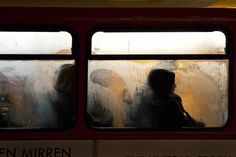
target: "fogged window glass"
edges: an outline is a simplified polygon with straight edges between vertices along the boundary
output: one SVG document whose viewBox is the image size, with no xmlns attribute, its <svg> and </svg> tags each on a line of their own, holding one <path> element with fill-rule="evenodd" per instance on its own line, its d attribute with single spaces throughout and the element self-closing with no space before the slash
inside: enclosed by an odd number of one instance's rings
<svg viewBox="0 0 236 157">
<path fill-rule="evenodd" d="M 0 30 L 0 54 L 71 54 L 72 42 L 72 36 L 67 32 L 62 31 L 60 32 L 1 32 Z"/>
<path fill-rule="evenodd" d="M 72 60 L 64 61 L 53 60 L 51 61 L 10 61 L 2 60 L 0 66 L 0 128 L 49 128 L 68 127 L 71 123 L 73 114 L 72 110 L 73 104 L 73 90 L 75 78 L 74 64 Z"/>
<path fill-rule="evenodd" d="M 132 54 L 225 54 L 226 37 L 223 32 L 217 31 L 213 31 L 211 32 L 96 32 L 92 37 L 92 45 L 91 50 L 92 54 L 97 55 L 110 55 L 123 54 L 127 55 Z"/>
<path fill-rule="evenodd" d="M 228 69 L 229 63 L 227 59 L 222 59 L 218 60 L 131 60 L 112 60 L 102 61 L 90 60 L 88 63 L 88 94 L 87 102 L 88 122 L 91 127 L 114 127 L 121 128 L 125 127 L 134 128 L 181 128 L 204 127 L 223 127 L 228 119 Z M 155 69 L 162 69 L 162 72 L 172 75 L 174 79 L 168 78 L 166 81 L 163 74 L 154 76 L 154 88 L 150 83 L 150 75 Z M 168 96 L 164 94 L 167 87 L 161 88 L 166 82 L 174 84 L 170 88 L 172 93 L 168 93 Z M 177 121 L 172 125 L 171 118 L 179 119 L 186 118 L 185 124 L 180 126 L 175 123 L 181 123 Z M 161 80 L 156 85 L 156 80 Z M 162 106 L 169 106 L 167 108 Z"/>
<path fill-rule="evenodd" d="M 71 34 L 65 31 L 51 32 L 43 32 L 23 31 L 19 32 L 15 31 L 0 31 L 0 55 L 7 57 L 8 60 L 4 59 L 0 60 L 0 128 L 14 129 L 34 129 L 57 128 L 66 128 L 70 127 L 73 121 L 74 114 L 73 110 L 74 104 L 73 98 L 75 89 L 75 64 L 72 55 L 72 38 Z M 52 56 L 48 61 L 48 55 Z M 26 60 L 20 60 L 23 56 Z M 65 59 L 61 59 L 63 55 L 65 56 Z"/>
</svg>

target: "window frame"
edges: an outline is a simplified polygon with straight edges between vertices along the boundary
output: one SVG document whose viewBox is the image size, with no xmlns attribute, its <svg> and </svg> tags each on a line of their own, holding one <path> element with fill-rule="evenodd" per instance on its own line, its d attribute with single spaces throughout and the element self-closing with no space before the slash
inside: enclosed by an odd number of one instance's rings
<svg viewBox="0 0 236 157">
<path fill-rule="evenodd" d="M 86 91 L 85 102 L 85 113 L 86 125 L 91 129 L 97 131 L 97 130 L 108 131 L 149 131 L 153 132 L 164 131 L 209 131 L 221 130 L 226 128 L 228 128 L 232 113 L 232 57 L 232 38 L 231 34 L 226 27 L 224 27 L 217 25 L 209 25 L 203 24 L 205 25 L 192 26 L 194 25 L 172 25 L 174 26 L 167 25 L 143 26 L 137 25 L 139 26 L 125 25 L 116 27 L 113 25 L 109 25 L 97 26 L 92 29 L 88 34 L 86 59 L 87 63 L 86 68 L 86 80 L 85 87 Z M 227 79 L 228 91 L 227 89 L 228 95 L 227 99 L 228 101 L 228 117 L 224 125 L 219 127 L 205 127 L 191 128 L 173 129 L 151 128 L 132 128 L 126 127 L 122 128 L 108 127 L 97 127 L 91 126 L 88 122 L 87 118 L 88 114 L 87 110 L 88 98 L 88 82 L 89 80 L 88 75 L 89 61 L 93 61 L 118 60 L 177 60 L 228 60 L 228 74 L 227 72 L 228 81 Z M 125 55 L 115 54 L 111 55 L 97 54 L 92 54 L 92 38 L 94 34 L 101 31 L 104 32 L 112 32 L 110 33 L 119 32 L 125 32 L 123 33 L 130 32 L 207 32 L 218 31 L 222 32 L 225 36 L 226 40 L 225 47 L 225 54 L 129 54 Z"/>
<path fill-rule="evenodd" d="M 71 48 L 71 53 L 65 54 L 12 54 L 0 54 L 0 62 L 3 61 L 35 61 L 33 60 L 42 61 L 70 61 L 68 60 L 74 61 L 74 62 L 76 69 L 76 79 L 77 81 L 78 75 L 78 70 L 77 70 L 79 54 L 79 36 L 77 31 L 76 31 L 71 27 L 59 25 L 53 25 L 23 24 L 18 24 L 14 25 L 10 24 L 11 25 L 7 24 L 5 25 L 1 25 L 0 27 L 0 31 L 3 32 L 57 32 L 64 31 L 70 34 L 72 39 Z M 64 127 L 66 128 L 61 127 L 43 128 L 38 127 L 40 128 L 12 127 L 0 127 L 0 132 L 5 131 L 17 132 L 18 131 L 35 131 L 39 132 L 44 131 L 66 131 L 74 127 L 76 123 L 78 116 L 77 110 L 78 106 L 78 101 L 75 95 L 79 93 L 76 92 L 78 91 L 77 86 L 77 85 L 78 84 L 76 80 L 76 86 L 74 94 L 73 106 L 74 110 L 73 115 L 74 113 L 73 120 L 69 127 Z"/>
</svg>

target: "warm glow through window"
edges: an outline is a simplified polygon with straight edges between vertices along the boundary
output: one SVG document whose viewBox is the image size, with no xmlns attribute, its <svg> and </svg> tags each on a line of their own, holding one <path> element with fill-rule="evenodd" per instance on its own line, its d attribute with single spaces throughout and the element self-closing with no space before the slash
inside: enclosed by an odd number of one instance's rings
<svg viewBox="0 0 236 157">
<path fill-rule="evenodd" d="M 191 32 L 172 32 L 168 31 L 164 32 L 97 32 L 92 36 L 91 47 L 91 56 L 88 60 L 88 73 L 87 112 L 89 117 L 88 124 L 95 128 L 126 128 L 137 129 L 141 128 L 152 129 L 166 129 L 207 128 L 224 127 L 228 119 L 229 95 L 229 69 L 230 59 L 227 51 L 226 36 L 223 32 L 217 30 L 204 32 L 195 31 Z M 119 55 L 123 55 L 121 59 Z"/>
<path fill-rule="evenodd" d="M 93 35 L 92 40 L 92 49 L 91 47 L 92 54 L 100 55 L 105 54 L 113 55 L 114 54 L 175 54 L 225 54 L 226 40 L 225 34 L 219 31 L 214 31 L 210 32 L 97 32 Z"/>
</svg>

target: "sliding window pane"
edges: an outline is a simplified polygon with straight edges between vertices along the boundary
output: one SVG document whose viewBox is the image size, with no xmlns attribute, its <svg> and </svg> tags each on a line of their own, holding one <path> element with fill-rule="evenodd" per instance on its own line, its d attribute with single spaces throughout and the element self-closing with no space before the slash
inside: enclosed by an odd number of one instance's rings
<svg viewBox="0 0 236 157">
<path fill-rule="evenodd" d="M 225 54 L 226 41 L 226 37 L 224 33 L 219 31 L 214 31 L 210 32 L 96 32 L 92 37 L 92 44 L 91 51 L 93 55 L 125 55 L 146 54 L 144 55 L 153 54 L 159 54 L 163 55 L 176 54 Z"/>
<path fill-rule="evenodd" d="M 71 54 L 72 44 L 72 37 L 69 33 L 64 31 L 56 32 L 14 32 L 0 31 L 0 54 Z"/>
</svg>

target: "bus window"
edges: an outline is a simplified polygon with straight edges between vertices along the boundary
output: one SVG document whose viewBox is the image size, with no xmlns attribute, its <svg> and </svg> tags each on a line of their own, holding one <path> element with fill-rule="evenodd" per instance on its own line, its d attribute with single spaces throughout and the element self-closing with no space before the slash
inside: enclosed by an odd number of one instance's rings
<svg viewBox="0 0 236 157">
<path fill-rule="evenodd" d="M 72 42 L 72 37 L 69 33 L 64 31 L 56 32 L 8 32 L 4 32 L 0 31 L 0 54 L 71 54 Z"/>
<path fill-rule="evenodd" d="M 213 31 L 211 32 L 96 32 L 92 37 L 92 46 L 91 50 L 93 55 L 117 55 L 121 54 L 125 55 L 144 54 L 142 55 L 149 54 L 162 54 L 166 55 L 173 54 L 225 54 L 225 47 L 226 39 L 225 34 L 219 31 Z"/>
<path fill-rule="evenodd" d="M 88 61 L 88 74 L 87 113 L 89 118 L 88 123 L 91 127 L 100 128 L 120 128 L 143 129 L 141 128 L 162 129 L 209 128 L 216 128 L 223 127 L 226 123 L 228 119 L 228 114 L 229 102 L 228 98 L 229 70 L 229 57 L 226 51 L 226 36 L 221 31 L 212 31 L 210 32 L 111 32 L 96 32 L 92 37 L 91 55 Z M 102 58 L 105 53 L 107 55 Z M 122 55 L 122 60 L 119 56 Z"/>
<path fill-rule="evenodd" d="M 0 112 L 0 128 L 7 129 L 26 129 L 67 128 L 72 125 L 74 114 L 73 109 L 74 105 L 73 97 L 75 90 L 75 60 L 72 54 L 72 35 L 65 31 L 55 32 L 31 32 L 1 31 L 0 34 Z"/>
</svg>

